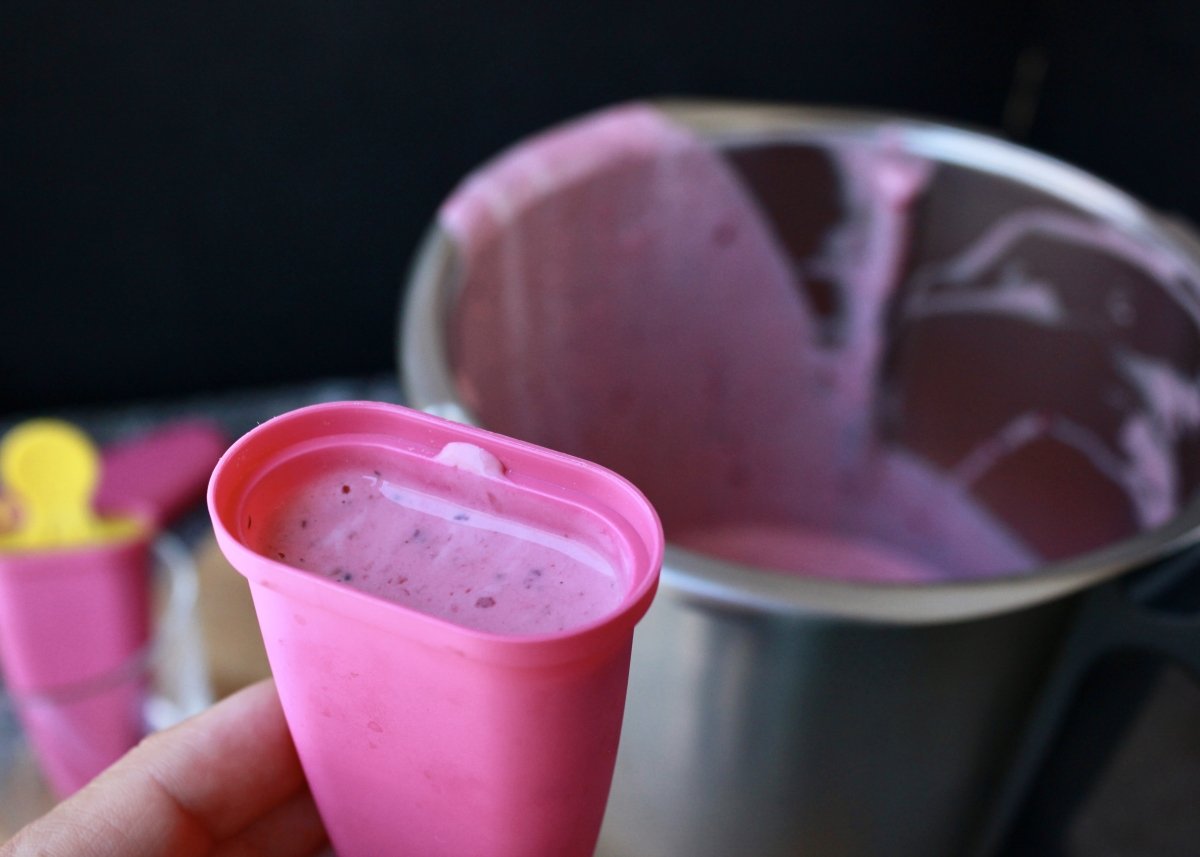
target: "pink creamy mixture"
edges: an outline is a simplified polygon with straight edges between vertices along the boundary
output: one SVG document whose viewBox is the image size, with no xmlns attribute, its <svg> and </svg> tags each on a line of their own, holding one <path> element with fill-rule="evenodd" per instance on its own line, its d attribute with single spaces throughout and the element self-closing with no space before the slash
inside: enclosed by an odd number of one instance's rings
<svg viewBox="0 0 1200 857">
<path fill-rule="evenodd" d="M 613 564 L 598 548 L 603 541 L 602 523 L 578 516 L 567 533 L 548 504 L 521 504 L 509 488 L 498 461 L 478 446 L 450 443 L 434 463 L 432 475 L 390 462 L 383 455 L 345 455 L 289 462 L 267 476 L 255 493 L 269 502 L 252 499 L 247 506 L 263 509 L 244 534 L 250 547 L 262 554 L 362 591 L 470 628 L 507 635 L 535 635 L 561 632 L 597 620 L 616 608 L 623 594 Z"/>
<path fill-rule="evenodd" d="M 1161 525 L 1180 508 L 1177 442 L 1200 427 L 1200 385 L 1174 364 L 1113 341 L 1112 365 L 1132 394 L 1114 438 L 1066 414 L 1020 408 L 951 466 L 939 466 L 882 435 L 878 409 L 887 399 L 883 365 L 886 326 L 939 316 L 1002 317 L 1048 327 L 1098 323 L 1073 317 L 1055 286 L 1004 263 L 1011 247 L 1029 236 L 1106 254 L 1153 279 L 1192 321 L 1200 321 L 1193 280 L 1164 253 L 1081 216 L 1053 210 L 1020 210 L 1002 217 L 955 257 L 905 271 L 917 204 L 935 169 L 884 133 L 873 145 L 849 145 L 834 153 L 845 214 L 803 265 L 788 257 L 759 206 L 718 151 L 648 106 L 630 105 L 603 112 L 520 145 L 466 180 L 443 208 L 440 223 L 462 250 L 465 278 L 450 350 L 465 405 L 488 427 L 598 461 L 634 480 L 657 506 L 670 540 L 684 547 L 761 567 L 834 578 L 903 582 L 985 577 L 1034 569 L 1044 558 L 977 498 L 979 482 L 1036 442 L 1075 452 L 1127 496 L 1135 527 Z M 832 320 L 817 310 L 803 285 L 808 276 L 834 282 L 842 298 Z M 1135 322 L 1132 306 L 1113 288 L 1104 323 L 1120 328 Z"/>
</svg>

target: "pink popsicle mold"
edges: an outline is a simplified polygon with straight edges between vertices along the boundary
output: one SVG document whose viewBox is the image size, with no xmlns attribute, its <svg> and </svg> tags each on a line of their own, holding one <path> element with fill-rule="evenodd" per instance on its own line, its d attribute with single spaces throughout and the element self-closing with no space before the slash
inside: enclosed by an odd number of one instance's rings
<svg viewBox="0 0 1200 857">
<path fill-rule="evenodd" d="M 393 405 L 345 401 L 300 409 L 265 423 L 234 444 L 214 471 L 208 498 L 219 544 L 234 567 L 248 578 L 273 672 L 302 764 L 335 849 L 343 857 L 387 853 L 489 857 L 588 855 L 595 846 L 611 780 L 623 712 L 633 628 L 654 597 L 664 544 L 658 518 L 642 494 L 622 477 L 588 462 Z M 282 499 L 290 473 L 297 474 L 296 492 L 306 490 L 300 459 L 341 463 L 366 451 L 376 457 L 385 473 L 407 475 L 420 490 L 455 469 L 458 488 L 474 484 L 501 498 L 500 515 L 556 507 L 562 512 L 555 523 L 542 516 L 537 523 L 569 538 L 597 526 L 606 531 L 622 596 L 611 612 L 561 631 L 505 635 L 469 628 L 256 551 L 252 532 L 288 506 Z M 500 468 L 468 460 L 452 444 L 470 444 L 494 457 Z"/>
</svg>

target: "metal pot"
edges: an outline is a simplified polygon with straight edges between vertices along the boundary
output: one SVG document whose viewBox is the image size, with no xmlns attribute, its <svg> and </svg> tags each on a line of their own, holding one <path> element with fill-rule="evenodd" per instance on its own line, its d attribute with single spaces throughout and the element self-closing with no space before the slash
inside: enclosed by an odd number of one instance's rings
<svg viewBox="0 0 1200 857">
<path fill-rule="evenodd" d="M 645 490 L 664 518 L 669 544 L 659 597 L 637 633 L 623 738 L 600 854 L 604 856 L 957 855 L 976 839 L 1081 597 L 1197 541 L 1200 413 L 1185 389 L 1200 369 L 1200 249 L 1188 235 L 1121 192 L 1067 165 L 988 136 L 935 123 L 867 113 L 747 104 L 670 102 L 617 109 L 518 146 L 467 180 L 443 209 L 420 250 L 402 315 L 401 362 L 406 396 L 414 406 L 587 457 L 622 471 Z M 748 515 L 862 536 L 865 513 L 805 483 L 868 430 L 962 491 L 1026 552 L 972 565 L 972 540 L 946 526 L 938 492 L 903 498 L 882 538 L 960 571 L 915 582 L 788 572 L 698 548 L 692 535 Z M 797 271 L 823 363 L 800 381 L 754 360 L 777 344 L 772 305 L 747 308 L 746 285 L 729 283 L 730 301 L 703 248 L 647 224 L 660 204 L 704 227 L 709 244 L 746 242 L 741 222 L 706 218 L 703 182 L 730 179 L 772 227 L 767 237 Z M 837 349 L 859 323 L 884 331 L 859 398 L 867 418 L 845 438 L 812 433 L 786 394 L 839 383 Z M 835 250 L 857 260 L 890 253 L 888 294 L 858 317 Z M 647 258 L 637 284 L 605 280 L 606 259 L 632 253 Z M 896 198 L 874 200 L 857 172 L 863 160 L 882 164 L 873 181 Z M 671 129 L 648 142 L 621 112 Z M 696 295 L 659 300 L 685 274 Z M 559 198 L 581 187 L 608 188 L 593 199 Z M 888 504 L 867 485 L 862 503 Z"/>
</svg>

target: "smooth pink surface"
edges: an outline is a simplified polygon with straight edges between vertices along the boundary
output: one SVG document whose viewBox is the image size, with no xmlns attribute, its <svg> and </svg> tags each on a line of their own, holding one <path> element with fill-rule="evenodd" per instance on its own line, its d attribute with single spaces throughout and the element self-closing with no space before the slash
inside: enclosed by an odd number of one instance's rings
<svg viewBox="0 0 1200 857">
<path fill-rule="evenodd" d="M 615 760 L 634 624 L 650 605 L 663 552 L 661 530 L 651 507 L 631 484 L 592 464 L 395 406 L 360 402 L 314 406 L 284 415 L 255 429 L 232 446 L 214 472 L 208 498 L 219 544 L 234 567 L 248 578 L 290 729 L 335 850 L 340 855 L 419 854 L 425 857 L 526 857 L 533 854 L 584 857 L 594 849 Z M 355 463 L 370 453 L 387 473 L 423 484 L 452 470 L 434 460 L 448 442 L 476 443 L 500 459 L 508 488 L 497 515 L 529 519 L 531 510 L 558 507 L 556 522 L 566 534 L 590 540 L 599 517 L 609 531 L 623 595 L 607 616 L 569 630 L 533 636 L 493 634 L 457 625 L 265 556 L 252 548 L 254 527 L 291 506 L 270 483 L 278 467 L 282 486 L 297 459 L 348 454 Z M 495 477 L 458 473 L 467 482 L 493 487 Z M 306 479 L 293 483 L 302 494 Z"/>
</svg>

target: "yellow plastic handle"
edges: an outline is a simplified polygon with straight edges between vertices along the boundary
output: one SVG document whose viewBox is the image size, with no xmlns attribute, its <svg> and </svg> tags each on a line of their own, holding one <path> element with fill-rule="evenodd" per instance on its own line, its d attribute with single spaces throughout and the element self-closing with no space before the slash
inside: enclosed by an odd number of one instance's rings
<svg viewBox="0 0 1200 857">
<path fill-rule="evenodd" d="M 15 529 L 0 537 L 0 549 L 48 549 L 106 542 L 128 538 L 137 532 L 138 526 L 135 521 L 124 519 L 105 520 L 97 517 L 92 510 L 92 500 L 99 480 L 100 464 L 97 450 L 84 432 L 67 422 L 48 419 L 36 419 L 21 424 L 10 430 L 0 444 L 0 477 L 8 493 L 15 496 L 20 508 L 20 518 Z"/>
</svg>

